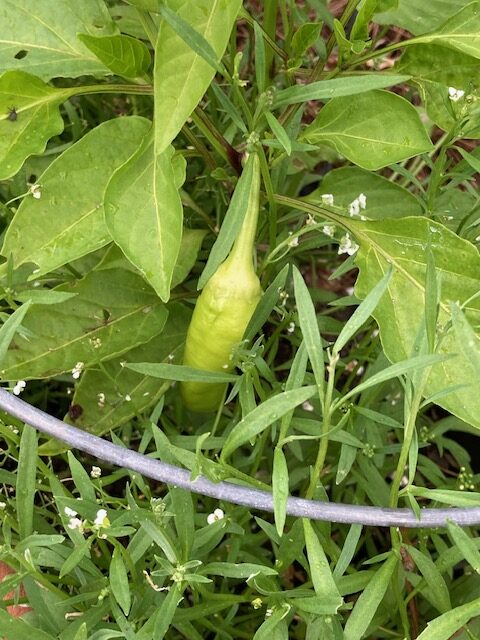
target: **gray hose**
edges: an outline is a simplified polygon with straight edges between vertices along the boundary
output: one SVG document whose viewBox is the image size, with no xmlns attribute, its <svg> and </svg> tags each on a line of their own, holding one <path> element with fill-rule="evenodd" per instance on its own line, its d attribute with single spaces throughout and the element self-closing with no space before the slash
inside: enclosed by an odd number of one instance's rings
<svg viewBox="0 0 480 640">
<path fill-rule="evenodd" d="M 130 469 L 150 478 L 186 489 L 193 492 L 260 510 L 273 512 L 273 499 L 269 492 L 237 485 L 229 482 L 214 483 L 202 476 L 190 481 L 189 471 L 151 458 L 115 444 L 71 426 L 49 415 L 14 396 L 4 389 L 0 388 L 0 408 L 43 433 L 54 437 L 75 448 L 123 468 Z M 358 505 L 336 504 L 289 497 L 286 511 L 290 515 L 331 522 L 379 526 L 416 527 L 443 527 L 449 520 L 465 526 L 480 524 L 480 507 L 465 508 L 423 509 L 420 521 L 410 509 L 395 509 Z"/>
</svg>

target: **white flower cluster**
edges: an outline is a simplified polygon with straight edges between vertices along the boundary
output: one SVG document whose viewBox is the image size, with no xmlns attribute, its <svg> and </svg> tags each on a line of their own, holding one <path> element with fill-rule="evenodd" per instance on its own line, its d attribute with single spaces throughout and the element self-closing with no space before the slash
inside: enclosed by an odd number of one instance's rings
<svg viewBox="0 0 480 640">
<path fill-rule="evenodd" d="M 213 513 L 210 513 L 207 517 L 207 522 L 208 524 L 212 524 L 215 522 L 222 520 L 225 516 L 225 515 L 222 509 L 218 508 L 216 509 L 215 509 Z"/>
<path fill-rule="evenodd" d="M 366 197 L 364 193 L 360 193 L 358 197 L 349 205 L 349 214 L 351 217 L 358 216 L 363 221 L 367 219 L 365 216 L 360 214 L 360 211 L 366 209 Z"/>
<path fill-rule="evenodd" d="M 359 245 L 354 241 L 353 241 L 350 236 L 348 232 L 340 239 L 340 244 L 338 250 L 338 255 L 347 254 L 351 256 L 355 254 L 359 248 Z"/>
<path fill-rule="evenodd" d="M 449 97 L 452 102 L 457 102 L 462 98 L 464 97 L 465 93 L 463 90 L 454 88 L 455 87 L 449 87 L 448 89 L 448 93 Z"/>
<path fill-rule="evenodd" d="M 87 520 L 80 519 L 77 512 L 69 507 L 65 507 L 64 510 L 65 515 L 69 517 L 69 521 L 67 527 L 71 530 L 77 530 L 83 533 L 84 529 L 87 528 L 100 529 L 109 527 L 110 523 L 106 509 L 99 509 L 94 520 L 93 525 L 89 527 Z M 107 536 L 103 535 L 99 536 L 104 538 Z M 95 469 L 95 467 L 91 470 Z"/>
<path fill-rule="evenodd" d="M 79 379 L 85 365 L 84 362 L 77 362 L 73 369 L 72 370 L 72 377 L 75 379 Z"/>
<path fill-rule="evenodd" d="M 13 394 L 17 396 L 21 394 L 24 390 L 26 386 L 26 381 L 22 380 L 18 380 L 13 389 Z"/>
</svg>

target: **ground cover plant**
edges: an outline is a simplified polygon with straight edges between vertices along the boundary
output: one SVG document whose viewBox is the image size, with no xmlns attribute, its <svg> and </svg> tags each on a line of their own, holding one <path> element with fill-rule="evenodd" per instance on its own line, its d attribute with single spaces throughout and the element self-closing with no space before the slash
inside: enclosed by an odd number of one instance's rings
<svg viewBox="0 0 480 640">
<path fill-rule="evenodd" d="M 73 640 L 226 639 L 480 638 L 480 544 L 476 527 L 390 528 L 316 521 L 287 515 L 287 495 L 335 503 L 410 508 L 417 517 L 430 508 L 480 506 L 478 444 L 480 421 L 480 210 L 477 192 L 480 167 L 480 2 L 392 0 L 267 0 L 127 0 L 5 0 L 0 3 L 0 175 L 1 287 L 0 374 L 3 386 L 35 406 L 97 436 L 211 479 L 274 492 L 272 515 L 155 482 L 64 445 L 3 412 L 1 416 L 0 568 L 6 575 L 0 585 L 0 637 Z"/>
</svg>

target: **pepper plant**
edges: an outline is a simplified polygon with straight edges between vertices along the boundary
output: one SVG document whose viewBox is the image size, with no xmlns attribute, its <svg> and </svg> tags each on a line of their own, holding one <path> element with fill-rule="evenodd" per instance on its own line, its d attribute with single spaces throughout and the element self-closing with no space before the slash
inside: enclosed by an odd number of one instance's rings
<svg viewBox="0 0 480 640">
<path fill-rule="evenodd" d="M 437 506 L 479 506 L 477 441 L 480 424 L 480 210 L 477 192 L 480 169 L 480 1 L 336 0 L 244 0 L 4 0 L 0 5 L 0 171 L 1 289 L 0 378 L 15 395 L 80 428 L 215 481 L 224 480 L 273 492 L 273 515 L 149 482 L 140 475 L 72 450 L 4 414 L 0 423 L 2 443 L 1 558 L 10 573 L 1 585 L 0 637 L 48 640 L 279 638 L 414 638 L 442 640 L 480 637 L 480 542 L 474 527 L 386 529 L 289 517 L 287 495 L 339 503 L 410 508 L 420 518 L 422 510 Z M 23 617 L 9 605 L 26 604 Z"/>
</svg>

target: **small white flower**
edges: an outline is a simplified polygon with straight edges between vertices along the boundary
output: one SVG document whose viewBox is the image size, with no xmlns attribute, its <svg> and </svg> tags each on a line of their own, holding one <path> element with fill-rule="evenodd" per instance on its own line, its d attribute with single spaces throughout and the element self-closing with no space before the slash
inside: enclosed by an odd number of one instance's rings
<svg viewBox="0 0 480 640">
<path fill-rule="evenodd" d="M 78 515 L 78 513 L 74 510 L 68 507 L 68 506 L 64 508 L 64 514 L 70 517 L 74 517 Z"/>
<path fill-rule="evenodd" d="M 130 402 L 132 399 L 130 395 L 128 394 L 126 394 L 124 398 L 126 400 L 124 401 Z"/>
<path fill-rule="evenodd" d="M 304 224 L 307 226 L 312 226 L 316 224 L 315 218 L 310 214 L 309 213 Z"/>
<path fill-rule="evenodd" d="M 213 513 L 210 513 L 207 517 L 207 522 L 208 524 L 212 524 L 215 522 L 222 520 L 225 516 L 225 515 L 222 509 L 218 508 L 216 509 L 215 509 Z"/>
<path fill-rule="evenodd" d="M 108 527 L 110 524 L 108 517 L 107 511 L 104 509 L 99 509 L 97 512 L 95 520 L 94 519 L 94 524 L 99 527 Z"/>
<path fill-rule="evenodd" d="M 258 597 L 251 601 L 251 604 L 254 609 L 258 609 L 261 608 L 263 603 L 261 598 L 259 597 Z"/>
<path fill-rule="evenodd" d="M 464 90 L 453 88 L 455 87 L 449 87 L 448 90 L 449 97 L 452 102 L 456 102 L 460 100 L 465 94 Z"/>
<path fill-rule="evenodd" d="M 340 244 L 338 250 L 338 255 L 341 255 L 345 253 L 351 256 L 355 254 L 359 248 L 359 245 L 351 239 L 349 233 L 347 233 L 340 239 Z"/>
<path fill-rule="evenodd" d="M 0 502 L 0 511 L 6 510 L 5 509 L 6 507 L 6 503 L 4 502 Z"/>
<path fill-rule="evenodd" d="M 288 242 L 288 246 L 292 248 L 295 247 L 297 247 L 299 243 L 299 239 L 298 237 L 294 237 Z"/>
<path fill-rule="evenodd" d="M 349 206 L 349 214 L 351 217 L 356 216 L 358 216 L 360 212 L 360 203 L 358 199 L 355 199 Z"/>
<path fill-rule="evenodd" d="M 335 232 L 335 226 L 333 225 L 324 225 L 322 228 L 323 233 L 329 237 L 333 237 Z"/>
<path fill-rule="evenodd" d="M 90 342 L 94 349 L 97 349 L 101 347 L 102 345 L 102 341 L 100 337 L 92 337 L 94 338 L 90 338 Z"/>
<path fill-rule="evenodd" d="M 295 322 L 291 321 L 293 322 L 290 322 L 287 328 L 287 332 L 291 334 L 292 333 L 294 332 L 295 328 Z"/>
<path fill-rule="evenodd" d="M 321 197 L 322 203 L 326 205 L 330 206 L 334 205 L 334 198 L 333 194 L 327 194 L 322 194 Z"/>
<path fill-rule="evenodd" d="M 93 478 L 100 478 L 102 473 L 102 471 L 100 467 L 96 466 L 92 466 L 90 473 L 90 476 Z"/>
<path fill-rule="evenodd" d="M 72 377 L 75 379 L 79 379 L 84 367 L 84 362 L 77 362 L 75 366 L 72 370 Z"/>
<path fill-rule="evenodd" d="M 360 193 L 357 199 L 358 199 L 359 204 L 361 209 L 365 209 L 366 208 L 367 198 L 365 194 L 361 193 Z"/>
<path fill-rule="evenodd" d="M 29 186 L 29 191 L 35 199 L 40 199 L 42 194 L 41 193 L 40 185 L 38 184 L 33 184 Z"/>
<path fill-rule="evenodd" d="M 83 524 L 82 520 L 76 517 L 71 517 L 67 526 L 67 527 L 72 530 L 80 530 L 80 532 L 83 528 Z"/>
<path fill-rule="evenodd" d="M 19 395 L 22 393 L 26 386 L 26 382 L 23 380 L 19 380 L 16 384 L 13 389 L 13 394 L 18 396 Z"/>
<path fill-rule="evenodd" d="M 305 411 L 312 412 L 314 411 L 314 406 L 308 401 L 306 401 L 302 403 L 302 407 Z"/>
<path fill-rule="evenodd" d="M 101 408 L 102 408 L 105 406 L 105 402 L 106 398 L 105 393 L 101 392 L 97 394 L 97 406 Z"/>
</svg>

